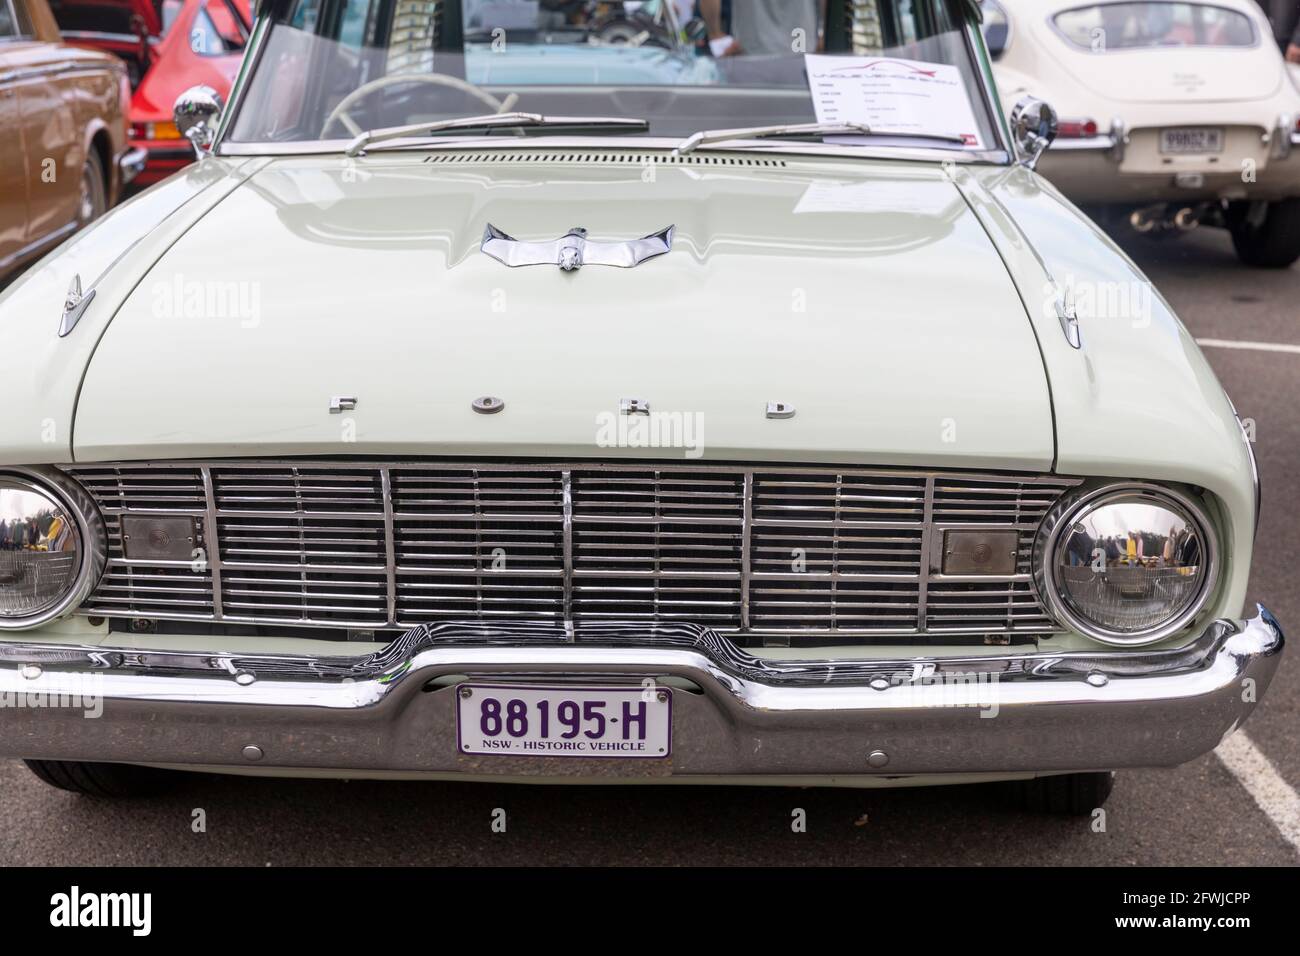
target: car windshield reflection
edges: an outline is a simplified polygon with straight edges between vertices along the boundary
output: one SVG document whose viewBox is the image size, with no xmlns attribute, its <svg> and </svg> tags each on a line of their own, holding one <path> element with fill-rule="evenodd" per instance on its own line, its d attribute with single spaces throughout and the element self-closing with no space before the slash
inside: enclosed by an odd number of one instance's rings
<svg viewBox="0 0 1300 956">
<path fill-rule="evenodd" d="M 520 111 L 548 115 L 646 118 L 649 136 L 686 137 L 705 130 L 821 123 L 840 126 L 861 124 L 898 133 L 903 141 L 875 140 L 872 145 L 918 145 L 907 137 L 942 137 L 920 145 L 935 149 L 992 150 L 999 144 L 959 4 L 937 0 L 904 3 L 899 0 L 753 0 L 745 4 L 700 4 L 709 16 L 695 17 L 693 3 L 489 0 L 437 3 L 430 0 L 291 0 L 269 12 L 263 44 L 226 139 L 232 143 L 307 142 L 353 137 L 360 131 L 438 122 L 490 112 Z M 860 145 L 861 139 L 826 137 L 840 145 Z"/>
</svg>

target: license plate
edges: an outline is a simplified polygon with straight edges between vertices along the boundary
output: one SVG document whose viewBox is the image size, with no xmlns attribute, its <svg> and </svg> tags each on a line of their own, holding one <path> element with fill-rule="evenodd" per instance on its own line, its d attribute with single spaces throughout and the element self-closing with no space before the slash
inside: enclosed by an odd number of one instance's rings
<svg viewBox="0 0 1300 956">
<path fill-rule="evenodd" d="M 665 758 L 671 753 L 671 690 L 652 685 L 613 687 L 460 684 L 458 688 L 458 742 L 461 753 L 513 756 L 541 756 L 607 758 Z"/>
<path fill-rule="evenodd" d="M 1162 130 L 1160 149 L 1162 153 L 1196 154 L 1222 152 L 1224 147 L 1224 130 L 1220 128 L 1174 128 Z"/>
</svg>

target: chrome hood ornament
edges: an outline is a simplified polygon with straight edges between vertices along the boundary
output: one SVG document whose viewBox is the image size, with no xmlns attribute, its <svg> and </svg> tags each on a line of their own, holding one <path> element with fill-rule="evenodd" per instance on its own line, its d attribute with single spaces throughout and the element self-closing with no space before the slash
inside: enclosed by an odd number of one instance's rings
<svg viewBox="0 0 1300 956">
<path fill-rule="evenodd" d="M 62 316 L 58 332 L 59 337 L 66 337 L 75 327 L 95 296 L 95 289 L 91 288 L 83 294 L 80 274 L 74 274 L 63 304 Z"/>
<path fill-rule="evenodd" d="M 522 242 L 508 235 L 489 223 L 486 228 L 481 247 L 483 252 L 510 267 L 533 265 L 556 265 L 564 271 L 575 271 L 587 264 L 632 268 L 647 260 L 670 251 L 675 227 L 671 226 L 641 239 L 625 241 L 593 241 L 588 239 L 586 228 L 575 227 L 559 239 L 548 242 Z"/>
</svg>

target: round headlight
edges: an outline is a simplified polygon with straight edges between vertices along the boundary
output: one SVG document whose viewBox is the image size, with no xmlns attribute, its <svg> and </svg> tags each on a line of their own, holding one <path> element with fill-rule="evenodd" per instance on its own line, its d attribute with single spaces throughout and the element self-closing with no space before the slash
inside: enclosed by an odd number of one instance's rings
<svg viewBox="0 0 1300 956">
<path fill-rule="evenodd" d="M 102 525 L 94 505 L 81 490 L 53 480 L 47 483 L 39 473 L 28 474 L 0 474 L 0 629 L 30 628 L 57 617 L 82 603 L 96 583 L 104 565 Z"/>
<path fill-rule="evenodd" d="M 1164 489 L 1137 485 L 1103 488 L 1068 504 L 1057 520 L 1045 522 L 1037 570 L 1040 587 L 1059 619 L 1088 636 L 1109 644 L 1136 645 L 1158 641 L 1186 626 L 1209 598 L 1216 574 L 1217 546 L 1205 515 L 1189 500 Z"/>
</svg>

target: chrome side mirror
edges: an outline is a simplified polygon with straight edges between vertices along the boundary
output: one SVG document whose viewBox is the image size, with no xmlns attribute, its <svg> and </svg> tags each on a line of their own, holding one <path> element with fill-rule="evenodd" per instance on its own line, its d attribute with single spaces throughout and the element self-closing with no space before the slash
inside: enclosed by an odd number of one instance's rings
<svg viewBox="0 0 1300 956">
<path fill-rule="evenodd" d="M 1010 115 L 1010 123 L 1018 161 L 1028 168 L 1033 169 L 1044 151 L 1048 148 L 1057 136 L 1058 128 L 1058 117 L 1056 112 L 1047 102 L 1027 96 L 1017 102 Z"/>
<path fill-rule="evenodd" d="M 192 143 L 199 159 L 208 153 L 214 140 L 223 105 L 222 98 L 218 92 L 207 85 L 198 85 L 185 90 L 175 101 L 173 112 L 174 122 L 180 133 Z"/>
</svg>

